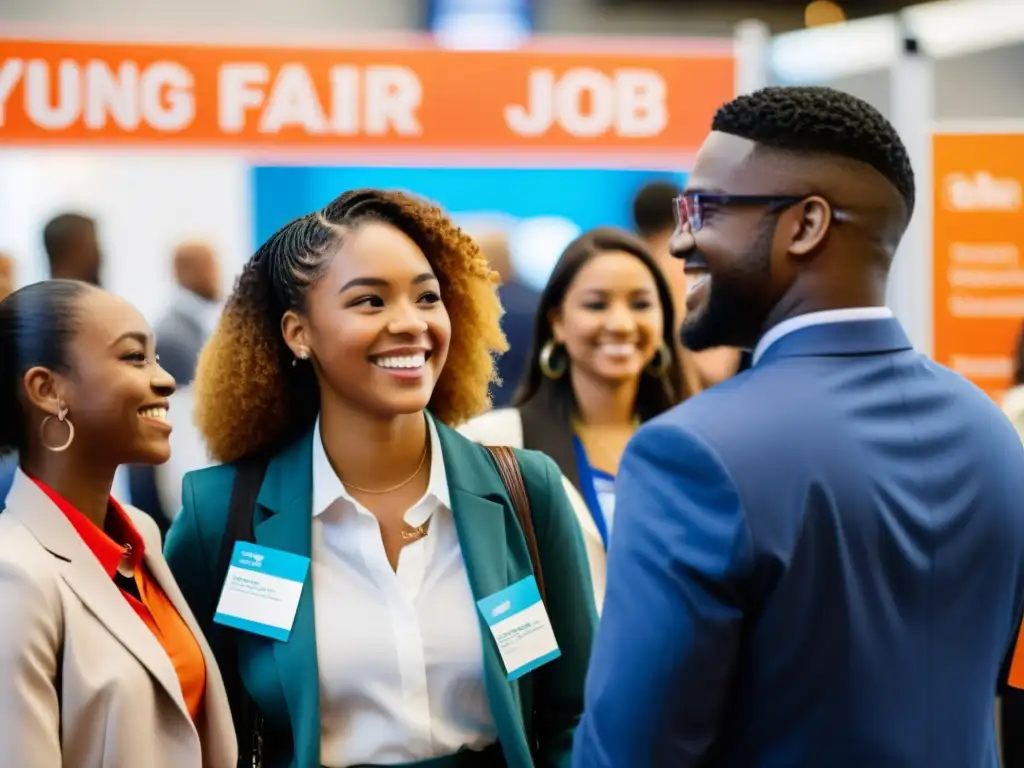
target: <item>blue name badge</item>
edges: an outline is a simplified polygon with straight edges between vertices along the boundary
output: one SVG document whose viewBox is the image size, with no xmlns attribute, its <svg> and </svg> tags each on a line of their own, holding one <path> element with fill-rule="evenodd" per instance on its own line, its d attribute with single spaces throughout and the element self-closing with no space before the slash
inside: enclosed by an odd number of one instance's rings
<svg viewBox="0 0 1024 768">
<path fill-rule="evenodd" d="M 241 541 L 236 543 L 214 618 L 215 623 L 261 635 L 281 641 L 288 640 L 310 562 L 306 557 Z"/>
<path fill-rule="evenodd" d="M 535 578 L 532 575 L 490 596 L 478 601 L 478 606 L 496 641 L 509 680 L 515 680 L 535 669 L 561 656 L 549 617 L 541 598 Z"/>
</svg>

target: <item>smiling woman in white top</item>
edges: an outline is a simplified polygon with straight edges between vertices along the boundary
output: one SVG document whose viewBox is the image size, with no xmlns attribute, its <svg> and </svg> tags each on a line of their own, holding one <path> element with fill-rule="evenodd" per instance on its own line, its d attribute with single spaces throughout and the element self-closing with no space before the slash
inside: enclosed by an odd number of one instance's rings
<svg viewBox="0 0 1024 768">
<path fill-rule="evenodd" d="M 492 274 L 473 243 L 435 207 L 399 193 L 366 190 L 343 195 L 324 209 L 290 223 L 268 240 L 246 266 L 217 330 L 201 357 L 195 385 L 196 421 L 214 457 L 224 463 L 185 476 L 182 510 L 168 536 L 167 557 L 199 619 L 209 628 L 229 689 L 243 756 L 273 767 L 398 765 L 449 768 L 568 766 L 596 617 L 582 541 L 554 463 L 534 452 L 493 453 L 460 436 L 451 428 L 485 408 L 495 353 L 505 348 Z M 509 630 L 526 624 L 532 629 L 520 641 Z"/>
</svg>

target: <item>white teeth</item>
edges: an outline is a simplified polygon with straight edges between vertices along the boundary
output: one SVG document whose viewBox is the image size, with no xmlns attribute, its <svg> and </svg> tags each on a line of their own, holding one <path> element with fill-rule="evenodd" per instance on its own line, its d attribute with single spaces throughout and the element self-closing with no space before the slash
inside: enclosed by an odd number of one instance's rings
<svg viewBox="0 0 1024 768">
<path fill-rule="evenodd" d="M 636 350 L 636 346 L 631 344 L 602 344 L 601 347 L 604 352 L 610 356 L 619 357 L 625 357 L 633 354 Z"/>
<path fill-rule="evenodd" d="M 425 353 L 420 353 L 412 355 L 378 358 L 373 363 L 379 367 L 390 369 L 413 369 L 423 367 L 425 363 L 426 357 Z"/>
<path fill-rule="evenodd" d="M 143 417 L 165 421 L 167 420 L 168 409 L 161 407 L 154 407 L 152 408 L 147 408 L 140 411 L 140 413 Z"/>
</svg>

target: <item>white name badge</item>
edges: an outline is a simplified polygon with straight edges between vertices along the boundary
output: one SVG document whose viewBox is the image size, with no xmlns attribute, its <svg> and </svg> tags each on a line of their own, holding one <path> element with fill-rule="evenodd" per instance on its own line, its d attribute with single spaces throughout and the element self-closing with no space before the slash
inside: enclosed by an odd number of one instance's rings
<svg viewBox="0 0 1024 768">
<path fill-rule="evenodd" d="M 535 578 L 532 575 L 488 597 L 478 601 L 478 606 L 496 641 L 509 680 L 515 680 L 560 656 L 560 652 L 547 612 L 541 599 Z"/>
<path fill-rule="evenodd" d="M 214 618 L 216 623 L 283 641 L 288 640 L 310 562 L 306 557 L 245 542 L 236 542 L 231 560 Z"/>
</svg>

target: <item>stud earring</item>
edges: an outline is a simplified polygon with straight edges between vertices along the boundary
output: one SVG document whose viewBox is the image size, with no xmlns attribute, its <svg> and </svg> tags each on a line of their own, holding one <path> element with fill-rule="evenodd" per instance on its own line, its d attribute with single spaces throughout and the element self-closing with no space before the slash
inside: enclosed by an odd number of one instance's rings
<svg viewBox="0 0 1024 768">
<path fill-rule="evenodd" d="M 299 352 L 297 357 L 293 358 L 292 362 L 292 366 L 296 367 L 299 360 L 305 361 L 308 360 L 308 353 L 304 348 Z"/>
</svg>

